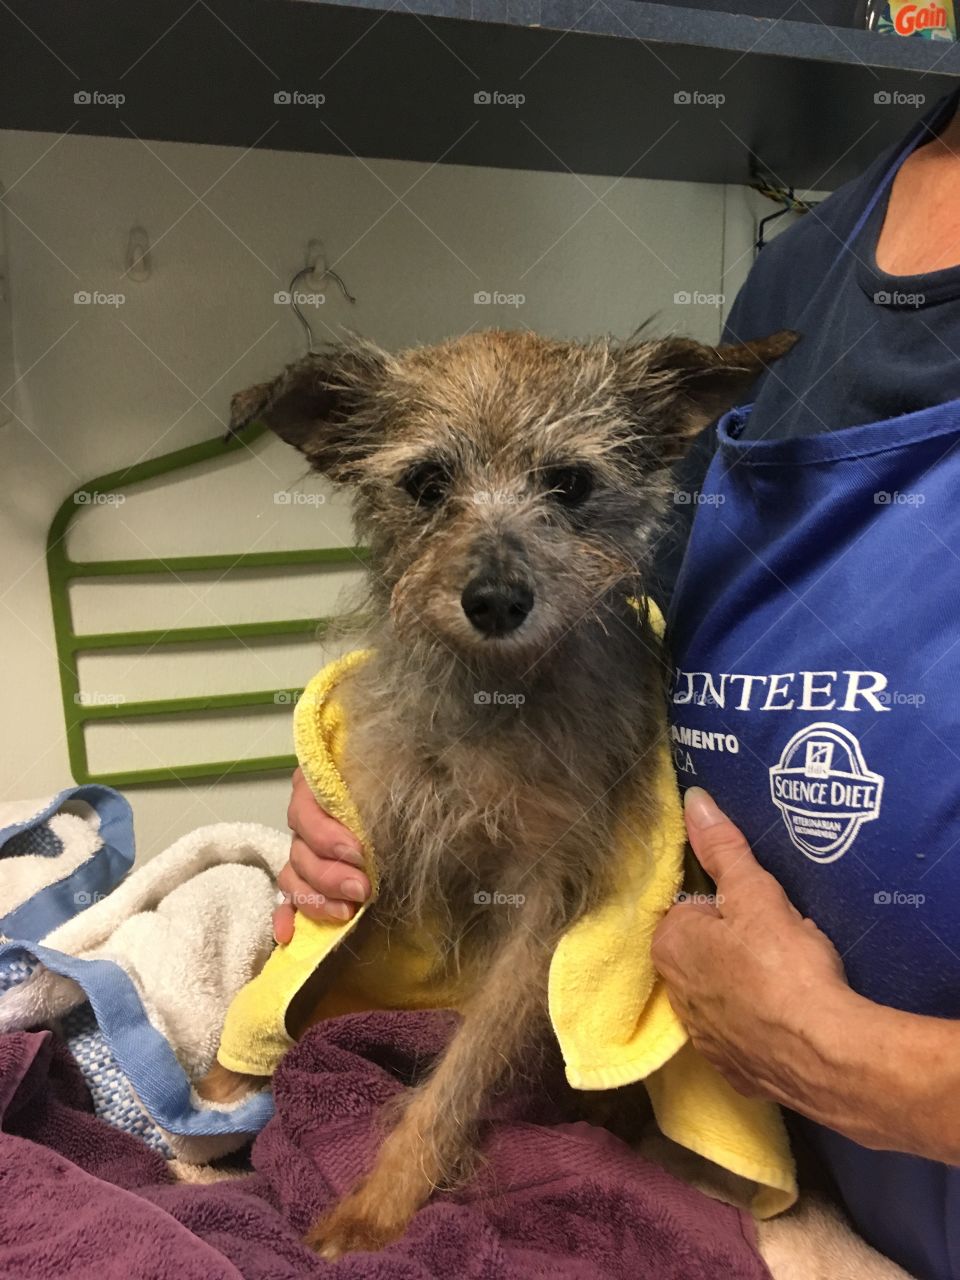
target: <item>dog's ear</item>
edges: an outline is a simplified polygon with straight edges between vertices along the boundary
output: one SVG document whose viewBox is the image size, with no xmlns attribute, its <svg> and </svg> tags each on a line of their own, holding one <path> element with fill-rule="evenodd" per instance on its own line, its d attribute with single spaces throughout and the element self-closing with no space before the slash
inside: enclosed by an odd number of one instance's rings
<svg viewBox="0 0 960 1280">
<path fill-rule="evenodd" d="M 619 382 L 634 411 L 645 441 L 664 462 L 672 462 L 684 452 L 688 443 L 700 430 L 740 401 L 767 366 L 787 353 L 799 339 L 799 334 L 785 329 L 758 341 L 712 347 L 691 339 L 675 337 L 623 345 L 614 354 L 619 366 Z"/>
<path fill-rule="evenodd" d="M 350 345 L 333 345 L 319 353 L 313 353 L 288 366 L 277 378 L 235 394 L 231 400 L 230 435 L 234 434 L 253 421 L 261 422 L 307 457 L 314 469 L 338 481 L 352 478 L 351 468 L 377 447 L 381 440 L 380 421 L 375 409 L 376 392 L 383 379 L 388 356 L 370 343 L 358 342 Z"/>
</svg>

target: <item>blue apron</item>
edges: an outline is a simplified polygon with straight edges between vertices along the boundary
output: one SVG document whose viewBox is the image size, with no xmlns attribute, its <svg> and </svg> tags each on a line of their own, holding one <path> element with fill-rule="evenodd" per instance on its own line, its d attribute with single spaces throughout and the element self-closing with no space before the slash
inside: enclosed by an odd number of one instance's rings
<svg viewBox="0 0 960 1280">
<path fill-rule="evenodd" d="M 719 448 L 708 473 L 673 604 L 669 639 L 675 666 L 671 712 L 673 747 L 680 785 L 703 785 L 745 833 L 761 863 L 776 877 L 799 910 L 816 921 L 840 951 L 851 987 L 875 1002 L 911 1012 L 960 1019 L 960 512 L 960 400 L 895 418 L 803 438 L 749 442 L 740 438 L 751 407 L 733 409 L 718 424 Z M 859 1230 L 870 1243 L 924 1280 L 960 1279 L 960 1169 L 900 1154 L 873 1152 L 811 1122 L 802 1122 L 812 1144 L 830 1169 Z M 849 248 L 903 156 L 878 189 L 841 252 Z"/>
</svg>

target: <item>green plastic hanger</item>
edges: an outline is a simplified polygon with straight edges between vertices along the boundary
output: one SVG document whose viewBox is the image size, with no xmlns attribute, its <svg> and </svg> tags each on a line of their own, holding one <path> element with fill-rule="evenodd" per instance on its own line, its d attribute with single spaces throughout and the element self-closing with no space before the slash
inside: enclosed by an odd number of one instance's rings
<svg viewBox="0 0 960 1280">
<path fill-rule="evenodd" d="M 275 689 L 90 706 L 82 704 L 77 655 L 85 652 L 146 649 L 157 646 L 301 635 L 322 635 L 332 620 L 328 617 L 144 630 L 79 634 L 74 629 L 69 590 L 71 581 L 83 578 L 120 578 L 150 574 L 175 577 L 183 573 L 218 570 L 224 574 L 251 568 L 305 566 L 337 567 L 365 560 L 364 548 L 340 547 L 214 555 L 84 561 L 72 561 L 66 551 L 66 537 L 71 521 L 88 500 L 76 496 L 109 493 L 231 453 L 252 443 L 268 429 L 254 422 L 229 439 L 218 438 L 183 448 L 105 475 L 79 487 L 59 506 L 48 532 L 46 556 L 70 766 L 75 782 L 127 787 L 185 781 L 215 781 L 231 775 L 291 771 L 297 763 L 294 754 L 100 773 L 90 771 L 84 727 L 92 722 L 182 715 L 276 705 L 288 691 Z"/>
</svg>

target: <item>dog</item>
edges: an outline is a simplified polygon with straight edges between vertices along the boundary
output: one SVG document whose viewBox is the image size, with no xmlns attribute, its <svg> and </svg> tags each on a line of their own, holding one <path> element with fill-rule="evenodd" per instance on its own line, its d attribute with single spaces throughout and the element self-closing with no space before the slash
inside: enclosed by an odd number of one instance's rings
<svg viewBox="0 0 960 1280">
<path fill-rule="evenodd" d="M 671 468 L 694 435 L 739 399 L 767 366 L 791 349 L 797 335 L 785 331 L 755 343 L 712 347 L 681 337 L 563 342 L 524 332 L 488 331 L 393 355 L 359 339 L 311 355 L 232 400 L 232 430 L 258 419 L 303 453 L 314 470 L 354 489 L 356 526 L 369 551 L 366 645 L 373 655 L 344 682 L 343 698 L 351 727 L 341 771 L 381 862 L 379 892 L 360 928 L 425 924 L 442 939 L 445 968 L 463 975 L 470 993 L 450 1046 L 394 1117 L 373 1169 L 307 1236 L 307 1243 L 329 1258 L 354 1250 L 376 1250 L 399 1237 L 432 1192 L 462 1175 L 475 1148 L 484 1099 L 514 1070 L 531 1062 L 550 1033 L 546 1000 L 549 962 L 559 937 L 608 890 L 610 854 L 624 796 L 654 825 L 657 815 L 648 761 L 663 731 L 665 686 L 661 649 L 642 603 L 671 490 Z M 204 1095 L 225 1100 L 244 1080 L 215 1067 Z M 487 906 L 491 886 L 508 906 Z"/>
</svg>

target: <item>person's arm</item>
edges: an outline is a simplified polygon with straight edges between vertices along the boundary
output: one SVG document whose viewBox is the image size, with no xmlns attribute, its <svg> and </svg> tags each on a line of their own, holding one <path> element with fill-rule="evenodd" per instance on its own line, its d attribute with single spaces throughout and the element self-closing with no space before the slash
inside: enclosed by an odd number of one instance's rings
<svg viewBox="0 0 960 1280">
<path fill-rule="evenodd" d="M 299 767 L 293 775 L 293 788 L 287 816 L 288 825 L 293 833 L 289 860 L 278 878 L 278 885 L 287 900 L 274 911 L 274 934 L 279 943 L 287 944 L 293 936 L 295 912 L 300 911 L 312 919 L 343 922 L 352 916 L 358 905 L 370 895 L 370 884 L 362 869 L 362 857 L 359 843 L 349 831 L 324 811 L 314 797 Z"/>
<path fill-rule="evenodd" d="M 654 942 L 654 962 L 666 981 L 671 1002 L 698 1048 L 740 1092 L 771 1099 L 870 1148 L 897 1151 L 960 1165 L 960 1022 L 905 1013 L 873 1003 L 852 991 L 845 979 L 841 958 L 824 934 L 794 908 L 776 881 L 758 865 L 743 835 L 699 787 L 686 792 L 687 829 L 696 856 L 717 885 L 716 906 L 692 900 L 674 906 L 659 927 Z"/>
</svg>

